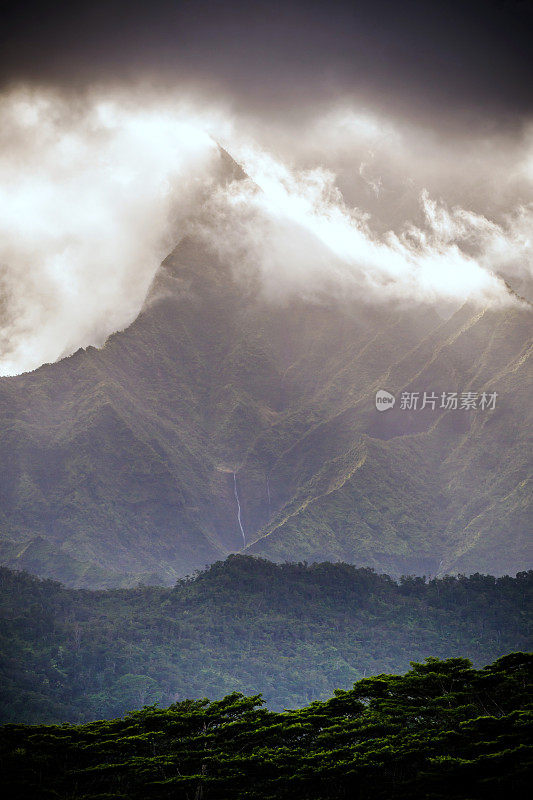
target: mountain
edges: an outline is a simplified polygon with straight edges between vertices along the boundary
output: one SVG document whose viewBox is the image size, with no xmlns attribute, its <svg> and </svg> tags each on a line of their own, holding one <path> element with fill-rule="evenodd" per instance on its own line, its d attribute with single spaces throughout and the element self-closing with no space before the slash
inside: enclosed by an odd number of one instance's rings
<svg viewBox="0 0 533 800">
<path fill-rule="evenodd" d="M 112 335 L 102 349 L 89 348 L 28 374 L 0 379 L 0 523 L 2 564 L 81 587 L 128 586 L 140 581 L 170 584 L 180 577 L 239 550 L 276 560 L 341 560 L 394 574 L 462 572 L 514 573 L 532 565 L 528 535 L 531 411 L 531 307 L 524 303 L 485 309 L 466 304 L 447 315 L 428 305 L 370 303 L 363 298 L 294 297 L 275 303 L 265 297 L 257 277 L 244 275 L 222 259 L 201 235 L 185 237 L 161 266 L 142 313 L 128 329 Z M 494 410 L 401 409 L 401 392 L 457 392 L 498 393 Z M 386 389 L 397 397 L 395 408 L 377 412 L 374 400 L 377 389 Z"/>
<path fill-rule="evenodd" d="M 412 659 L 467 657 L 480 666 L 511 651 L 531 649 L 533 572 L 519 574 L 516 578 L 483 576 L 435 579 L 409 578 L 397 582 L 366 568 L 360 569 L 346 564 L 278 565 L 266 560 L 237 555 L 216 563 L 193 579 L 182 579 L 173 587 L 146 587 L 101 591 L 71 589 L 54 582 L 0 568 L 0 676 L 0 722 L 79 722 L 118 716 L 146 704 L 158 702 L 163 705 L 193 697 L 221 698 L 230 691 L 262 695 L 270 709 L 294 708 L 315 700 L 325 700 L 335 688 L 349 688 L 355 680 L 375 674 L 407 670 Z"/>
</svg>

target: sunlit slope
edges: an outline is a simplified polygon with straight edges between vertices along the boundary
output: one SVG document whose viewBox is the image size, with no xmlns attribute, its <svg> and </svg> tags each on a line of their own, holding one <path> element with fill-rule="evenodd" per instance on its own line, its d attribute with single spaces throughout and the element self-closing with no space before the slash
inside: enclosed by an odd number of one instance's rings
<svg viewBox="0 0 533 800">
<path fill-rule="evenodd" d="M 295 504 L 293 496 L 250 551 L 273 558 L 332 558 L 347 558 L 346 547 L 362 561 L 381 569 L 435 572 L 488 570 L 513 573 L 531 561 L 530 520 L 527 487 L 530 472 L 531 390 L 530 345 L 527 334 L 530 323 L 528 310 L 478 311 L 464 308 L 421 341 L 420 345 L 387 370 L 371 390 L 343 412 L 323 421 L 313 434 L 316 454 L 318 441 L 345 443 L 344 453 L 323 464 L 320 489 L 309 482 Z M 400 398 L 402 392 L 434 390 L 437 395 L 452 390 L 498 392 L 495 411 L 402 410 L 397 406 L 384 414 L 373 410 L 374 390 L 384 384 Z M 352 460 L 350 449 L 358 434 L 363 458 Z M 286 460 L 272 471 L 287 470 Z M 293 457 L 299 458 L 298 448 L 293 448 Z"/>
<path fill-rule="evenodd" d="M 445 321 L 431 307 L 374 306 L 358 300 L 294 299 L 274 305 L 262 297 L 260 287 L 234 270 L 198 241 L 186 238 L 164 263 L 143 313 L 130 328 L 112 336 L 102 350 L 91 348 L 29 374 L 0 380 L 0 449 L 5 468 L 0 477 L 0 522 L 3 563 L 78 585 L 100 586 L 128 584 L 139 580 L 167 582 L 243 547 L 235 494 L 237 490 L 246 542 L 252 552 L 276 559 L 342 559 L 396 573 L 463 569 L 493 572 L 513 572 L 528 565 L 523 486 L 527 478 L 528 378 L 531 373 L 526 351 L 532 315 L 520 307 L 486 311 L 465 306 Z M 497 410 L 481 412 L 404 411 L 399 408 L 400 391 L 467 391 L 498 391 Z M 375 411 L 374 392 L 383 386 L 399 397 L 393 411 Z"/>
</svg>

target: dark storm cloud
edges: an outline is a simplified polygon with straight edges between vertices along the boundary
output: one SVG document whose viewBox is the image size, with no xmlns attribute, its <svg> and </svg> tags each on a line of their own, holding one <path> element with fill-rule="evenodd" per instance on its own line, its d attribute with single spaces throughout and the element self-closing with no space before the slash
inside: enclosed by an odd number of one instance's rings
<svg viewBox="0 0 533 800">
<path fill-rule="evenodd" d="M 531 113 L 533 102 L 531 88 L 531 2 L 472 0 L 438 2 L 411 0 L 365 0 L 361 2 L 220 2 L 206 0 L 195 2 L 142 2 L 113 0 L 103 3 L 2 2 L 1 61 L 3 83 L 20 80 L 49 81 L 67 85 L 152 77 L 157 81 L 192 83 L 195 88 L 230 91 L 238 104 L 291 108 L 297 98 L 299 113 L 303 105 L 348 92 L 377 106 L 408 108 L 413 113 L 439 112 L 507 120 Z"/>
</svg>

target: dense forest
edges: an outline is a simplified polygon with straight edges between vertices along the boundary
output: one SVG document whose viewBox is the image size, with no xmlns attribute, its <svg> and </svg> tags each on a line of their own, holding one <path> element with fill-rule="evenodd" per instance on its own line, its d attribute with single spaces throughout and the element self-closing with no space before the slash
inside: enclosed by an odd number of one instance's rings
<svg viewBox="0 0 533 800">
<path fill-rule="evenodd" d="M 336 688 L 347 689 L 360 679 L 380 673 L 405 672 L 412 660 L 422 661 L 427 657 L 467 657 L 480 667 L 509 652 L 531 650 L 531 607 L 533 572 L 500 578 L 478 575 L 437 579 L 405 578 L 397 583 L 387 576 L 341 563 L 277 565 L 255 557 L 233 556 L 190 578 L 180 580 L 174 588 L 146 587 L 95 592 L 65 588 L 62 584 L 0 569 L 1 669 L 0 721 L 26 723 L 79 722 L 116 717 L 148 704 L 166 705 L 197 696 L 218 700 L 235 690 L 249 696 L 261 693 L 269 709 L 297 708 L 316 700 L 326 700 Z"/>
<path fill-rule="evenodd" d="M 79 726 L 6 726 L 0 733 L 4 786 L 10 798 L 64 798 L 70 800 L 114 798 L 213 800 L 240 798 L 307 800 L 422 798 L 438 800 L 496 800 L 508 795 L 516 799 L 529 797 L 531 767 L 533 763 L 531 687 L 533 656 L 515 652 L 480 670 L 473 670 L 469 661 L 461 658 L 415 664 L 405 676 L 381 675 L 359 681 L 350 691 L 338 691 L 326 702 L 314 702 L 300 710 L 278 713 L 262 708 L 260 698 L 233 693 L 218 701 L 197 700 L 176 703 L 165 709 L 150 707 L 109 722 L 101 721 Z"/>
</svg>

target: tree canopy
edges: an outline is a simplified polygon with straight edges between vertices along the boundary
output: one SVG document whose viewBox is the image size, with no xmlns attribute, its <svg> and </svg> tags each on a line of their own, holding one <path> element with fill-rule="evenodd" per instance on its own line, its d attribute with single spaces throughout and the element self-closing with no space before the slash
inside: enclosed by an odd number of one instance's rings
<svg viewBox="0 0 533 800">
<path fill-rule="evenodd" d="M 332 800 L 380 800 L 426 798 L 433 800 L 492 800 L 509 794 L 516 800 L 527 797 L 533 750 L 531 739 L 531 684 L 533 655 L 513 653 L 478 671 L 464 657 L 415 663 L 405 676 L 384 674 L 358 681 L 351 690 L 335 692 L 327 701 L 312 703 L 298 710 L 275 712 L 263 708 L 261 696 L 246 697 L 236 692 L 212 703 L 205 699 L 180 701 L 167 708 L 146 707 L 123 718 L 74 726 L 37 726 L 7 725 L 0 733 L 4 783 L 10 798 L 101 800 L 105 798 L 211 800 L 243 799 Z"/>
</svg>

